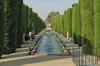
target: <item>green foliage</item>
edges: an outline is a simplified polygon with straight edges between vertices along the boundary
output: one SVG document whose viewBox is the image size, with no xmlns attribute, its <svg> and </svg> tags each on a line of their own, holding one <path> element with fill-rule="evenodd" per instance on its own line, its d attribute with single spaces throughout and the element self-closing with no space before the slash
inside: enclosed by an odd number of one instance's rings
<svg viewBox="0 0 100 66">
<path fill-rule="evenodd" d="M 64 36 L 68 38 L 70 37 L 71 38 L 72 36 L 72 41 L 73 39 L 74 43 L 78 43 L 80 47 L 81 45 L 83 49 L 83 50 L 87 51 L 84 53 L 93 55 L 94 54 L 100 56 L 100 28 L 99 30 L 100 26 L 100 7 L 99 9 L 100 5 L 100 0 L 79 0 L 79 4 L 76 4 L 78 3 L 72 5 L 73 7 L 74 8 L 70 8 L 64 11 L 64 15 L 62 19 L 62 15 L 56 16 L 57 17 L 53 19 L 51 24 L 52 24 L 52 28 L 57 32 L 64 35 Z M 69 31 L 69 36 L 68 34 Z"/>
<path fill-rule="evenodd" d="M 95 20 L 94 25 L 95 26 L 94 29 L 95 30 L 94 33 L 95 31 L 94 36 L 94 48 L 96 48 L 97 48 L 97 55 L 100 56 L 100 7 L 99 9 L 100 5 L 100 0 L 94 0 L 94 22 Z M 94 53 L 95 52 L 96 55 L 96 49 L 95 49 Z"/>
<path fill-rule="evenodd" d="M 41 30 L 45 28 L 45 24 L 41 18 L 39 17 L 37 13 L 32 11 L 32 8 L 30 8 L 27 6 L 23 4 L 23 13 L 22 17 L 23 15 L 23 20 L 22 20 L 24 24 L 23 27 L 24 25 L 23 30 L 23 31 L 28 33 L 28 32 L 32 31 L 35 35 L 39 33 Z"/>
<path fill-rule="evenodd" d="M 56 16 L 56 18 L 52 20 L 52 22 L 51 23 L 54 30 L 67 37 L 67 32 L 71 33 L 69 35 L 71 38 L 72 34 L 72 8 L 70 8 L 64 12 L 64 15 L 60 15 Z"/>
<path fill-rule="evenodd" d="M 3 34 L 4 34 L 4 36 L 2 39 L 2 43 L 0 47 L 1 51 L 3 47 L 2 48 L 3 44 L 2 46 L 3 42 L 3 39 L 4 37 L 4 45 L 3 53 L 10 53 L 15 52 L 16 48 L 17 48 L 21 47 L 23 36 L 23 35 L 25 32 L 29 33 L 31 31 L 35 33 L 36 34 L 38 34 L 41 30 L 45 28 L 45 24 L 42 20 L 36 13 L 32 11 L 32 8 L 28 7 L 29 6 L 23 4 L 23 0 L 4 0 L 4 9 L 4 13 L 1 11 L 3 11 L 3 9 L 0 9 L 0 13 L 2 12 L 2 14 L 1 13 L 0 16 L 3 16 L 3 14 L 4 14 L 5 18 L 4 16 L 5 21 L 5 24 L 3 21 L 1 21 L 0 26 L 1 27 L 2 27 L 0 30 L 2 30 L 0 33 L 2 36 L 3 36 Z M 3 27 L 4 28 L 5 28 L 5 32 L 4 32 L 3 32 Z M 1 41 L 1 37 L 0 35 L 0 43 Z M 3 52 L 0 52 L 0 56 L 2 53 Z M 3 18 L 4 17 L 0 18 L 2 20 Z M 3 22 L 4 24 L 4 26 L 3 26 Z M 2 34 L 2 32 L 4 33 Z"/>
<path fill-rule="evenodd" d="M 93 48 L 94 42 L 94 11 L 93 0 L 80 0 L 81 5 L 80 3 L 81 14 L 82 28 L 82 41 L 83 47 L 84 49 L 88 50 L 87 53 L 92 54 L 93 50 L 92 52 Z M 85 45 L 85 48 L 84 47 Z"/>
<path fill-rule="evenodd" d="M 8 52 L 6 53 L 15 52 L 16 46 L 16 28 L 17 26 L 16 25 L 18 21 L 18 1 L 14 0 L 13 1 L 11 0 L 5 0 L 6 4 L 5 8 L 6 6 L 6 10 L 5 12 L 6 14 L 5 15 L 6 19 L 5 17 L 6 21 L 6 24 L 5 22 L 6 27 L 5 34 L 5 39 L 4 52 L 4 53 Z M 15 14 L 15 12 L 16 12 L 16 13 Z"/>
<path fill-rule="evenodd" d="M 80 6 L 81 8 L 81 4 L 80 0 L 79 1 L 79 17 L 78 30 L 78 45 L 81 46 L 82 46 L 82 28 L 81 15 L 81 10 Z"/>
<path fill-rule="evenodd" d="M 68 23 L 67 28 L 67 32 L 69 32 L 69 37 L 72 37 L 72 8 L 69 8 L 67 11 L 67 25 Z"/>
<path fill-rule="evenodd" d="M 36 35 L 37 34 L 44 28 L 45 28 L 45 25 L 43 21 L 38 15 L 37 13 L 33 12 L 33 18 L 32 18 L 33 19 L 32 22 L 33 22 L 33 29 L 34 29 L 34 34 Z M 33 18 L 34 18 L 34 19 Z"/>
<path fill-rule="evenodd" d="M 23 10 L 22 12 L 23 8 L 23 0 L 18 0 L 18 20 L 16 29 L 17 31 L 16 30 L 17 34 L 16 39 L 17 39 L 16 42 L 16 47 L 19 48 L 21 47 L 23 36 L 23 23 L 22 19 L 23 15 L 22 17 Z"/>
<path fill-rule="evenodd" d="M 78 41 L 78 28 L 79 16 L 79 9 L 78 4 L 73 4 L 73 9 L 72 22 L 72 38 L 75 44 L 76 43 L 77 45 Z"/>
<path fill-rule="evenodd" d="M 67 11 L 65 11 L 64 14 L 64 36 L 68 37 L 67 36 Z"/>
<path fill-rule="evenodd" d="M 51 12 L 47 15 L 49 16 L 46 18 L 47 23 L 51 23 L 52 21 L 55 17 L 60 15 L 59 12 Z"/>
<path fill-rule="evenodd" d="M 51 23 L 52 24 L 52 28 L 57 32 L 63 35 L 68 38 L 73 38 L 71 39 L 75 42 L 73 43 L 79 43 L 77 44 L 82 45 L 84 51 L 86 49 L 88 54 L 93 54 L 93 51 L 95 55 L 97 50 L 98 56 L 100 56 L 100 28 L 100 9 L 100 0 L 79 0 L 79 4 L 76 4 L 78 3 L 72 5 L 73 7 L 74 8 L 69 8 L 66 10 L 65 10 L 63 15 L 60 15 L 59 12 L 53 12 L 49 13 L 48 17 L 47 17 L 46 21 Z M 37 13 L 32 10 L 33 9 L 27 6 L 28 5 L 23 4 L 23 0 L 2 0 L 2 3 L 1 0 L 0 1 L 0 34 L 0 58 L 3 50 L 3 53 L 8 53 L 15 52 L 15 51 L 17 47 L 21 47 L 23 35 L 24 32 L 29 33 L 31 30 L 34 34 L 34 35 L 38 34 L 41 30 L 45 28 L 45 24 L 43 20 L 39 17 Z M 68 34 L 69 32 L 69 36 Z M 98 48 L 96 49 L 94 48 Z"/>
<path fill-rule="evenodd" d="M 3 7 L 4 9 L 4 1 L 0 0 L 0 59 L 3 51 L 4 39 L 4 12 L 3 14 L 4 10 Z"/>
<path fill-rule="evenodd" d="M 64 32 L 64 15 L 61 15 L 61 21 L 60 19 L 61 23 L 60 21 L 61 28 L 60 26 L 61 30 L 60 28 L 61 31 L 61 34 L 65 33 Z"/>
</svg>

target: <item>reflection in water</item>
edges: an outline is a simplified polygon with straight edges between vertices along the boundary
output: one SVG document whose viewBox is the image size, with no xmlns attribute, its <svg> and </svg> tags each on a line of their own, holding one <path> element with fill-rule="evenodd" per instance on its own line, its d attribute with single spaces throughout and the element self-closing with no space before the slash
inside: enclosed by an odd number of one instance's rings
<svg viewBox="0 0 100 66">
<path fill-rule="evenodd" d="M 61 54 L 62 52 L 60 46 L 59 46 L 57 41 L 54 36 L 53 36 L 51 32 L 46 32 L 43 37 L 38 48 L 36 53 L 42 53 L 55 54 Z"/>
</svg>

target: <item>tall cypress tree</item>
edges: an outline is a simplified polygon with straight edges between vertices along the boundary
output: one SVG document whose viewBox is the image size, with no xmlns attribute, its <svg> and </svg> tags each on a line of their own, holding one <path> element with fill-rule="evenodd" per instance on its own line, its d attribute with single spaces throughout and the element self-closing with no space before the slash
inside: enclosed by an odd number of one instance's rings
<svg viewBox="0 0 100 66">
<path fill-rule="evenodd" d="M 18 4 L 18 14 L 17 18 L 18 16 L 17 29 L 17 42 L 16 47 L 19 47 L 17 48 L 21 47 L 23 34 L 23 23 L 22 18 L 23 12 L 22 14 L 23 6 L 23 0 L 17 0 Z"/>
<path fill-rule="evenodd" d="M 93 3 L 94 5 L 93 0 L 80 0 L 81 5 L 80 3 L 81 14 L 82 28 L 82 41 L 84 50 L 87 51 L 87 53 L 92 54 L 93 50 L 92 52 L 94 44 L 94 7 Z M 85 49 L 86 49 L 87 50 L 85 50 Z"/>
<path fill-rule="evenodd" d="M 16 46 L 16 25 L 18 21 L 18 4 L 17 0 L 6 0 L 6 5 L 7 3 L 6 10 L 6 31 L 5 42 L 5 46 L 4 47 L 5 53 L 8 53 L 15 52 Z"/>
<path fill-rule="evenodd" d="M 79 46 L 82 46 L 82 28 L 81 15 L 81 10 L 80 6 L 81 8 L 81 4 L 80 0 L 79 1 L 79 17 L 78 30 L 78 42 Z"/>
<path fill-rule="evenodd" d="M 67 31 L 69 34 L 69 35 L 68 39 L 72 37 L 72 8 L 69 8 L 67 11 L 67 23 L 68 21 L 67 25 L 68 23 L 67 28 L 68 28 Z"/>
<path fill-rule="evenodd" d="M 65 10 L 64 15 L 64 36 L 68 37 L 67 36 L 67 10 Z"/>
<path fill-rule="evenodd" d="M 4 0 L 0 0 L 0 59 L 3 51 L 4 39 L 4 8 L 3 10 L 4 6 L 3 8 L 4 2 Z"/>
<path fill-rule="evenodd" d="M 75 44 L 76 43 L 77 45 L 78 41 L 78 28 L 79 16 L 79 7 L 77 3 L 75 3 L 74 5 L 73 3 L 73 7 L 72 20 L 72 38 Z"/>
<path fill-rule="evenodd" d="M 95 33 L 94 34 L 94 48 L 96 48 L 95 51 L 94 51 L 97 56 L 100 56 L 100 0 L 94 0 L 94 19 L 95 23 L 94 21 L 95 28 L 94 26 L 95 30 L 94 28 L 95 32 L 94 30 Z"/>
</svg>

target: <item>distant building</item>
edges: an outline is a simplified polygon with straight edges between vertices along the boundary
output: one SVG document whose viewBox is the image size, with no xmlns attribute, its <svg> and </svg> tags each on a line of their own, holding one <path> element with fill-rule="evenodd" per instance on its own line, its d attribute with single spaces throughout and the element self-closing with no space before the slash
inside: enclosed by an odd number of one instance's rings
<svg viewBox="0 0 100 66">
<path fill-rule="evenodd" d="M 51 30 L 51 24 L 47 24 L 47 30 Z"/>
<path fill-rule="evenodd" d="M 47 27 L 50 28 L 51 28 L 51 24 L 47 24 Z"/>
</svg>

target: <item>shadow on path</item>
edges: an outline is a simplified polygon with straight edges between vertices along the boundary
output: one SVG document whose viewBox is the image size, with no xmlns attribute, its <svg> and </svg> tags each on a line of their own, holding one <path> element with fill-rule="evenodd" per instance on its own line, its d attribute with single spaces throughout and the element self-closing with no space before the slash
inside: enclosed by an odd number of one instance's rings
<svg viewBox="0 0 100 66">
<path fill-rule="evenodd" d="M 21 66 L 27 64 L 31 64 L 36 63 L 43 62 L 47 61 L 45 62 L 49 61 L 56 60 L 64 59 L 71 58 L 71 56 L 41 56 L 33 57 L 35 56 L 28 57 L 30 56 L 24 56 L 24 57 L 20 59 L 20 58 L 16 60 L 17 59 L 8 61 L 0 62 L 0 66 Z"/>
</svg>

